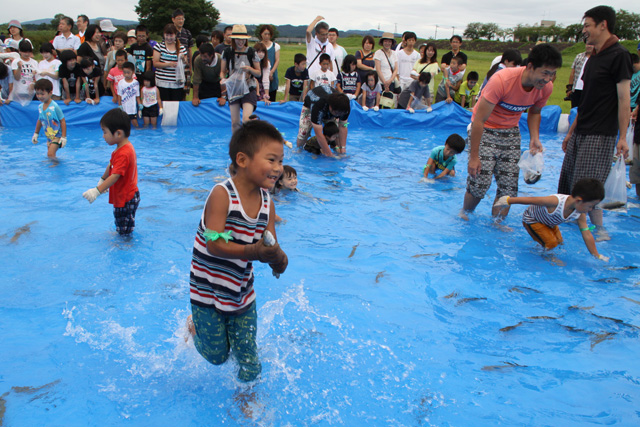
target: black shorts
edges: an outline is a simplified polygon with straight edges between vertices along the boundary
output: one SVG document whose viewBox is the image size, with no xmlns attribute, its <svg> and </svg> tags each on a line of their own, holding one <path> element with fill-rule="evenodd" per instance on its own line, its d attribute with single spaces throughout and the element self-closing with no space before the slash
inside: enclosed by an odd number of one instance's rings
<svg viewBox="0 0 640 427">
<path fill-rule="evenodd" d="M 255 86 L 254 88 L 250 88 L 250 91 L 241 98 L 237 99 L 230 103 L 230 105 L 236 104 L 240 104 L 241 106 L 244 104 L 248 103 L 252 105 L 255 111 L 257 104 L 257 92 Z"/>
<path fill-rule="evenodd" d="M 138 118 L 137 114 L 128 114 L 128 116 L 130 119 L 130 120 L 134 121 L 132 120 L 137 120 Z"/>
<path fill-rule="evenodd" d="M 142 112 L 142 116 L 145 117 L 158 117 L 159 115 L 159 104 L 157 103 L 149 107 L 143 107 Z"/>
</svg>

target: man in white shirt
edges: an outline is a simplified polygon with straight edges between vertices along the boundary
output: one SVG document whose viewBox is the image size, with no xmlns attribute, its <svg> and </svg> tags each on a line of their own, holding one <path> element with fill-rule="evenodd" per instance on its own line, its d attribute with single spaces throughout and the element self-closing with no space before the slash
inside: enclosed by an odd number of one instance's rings
<svg viewBox="0 0 640 427">
<path fill-rule="evenodd" d="M 347 54 L 346 50 L 341 46 L 337 44 L 337 40 L 339 37 L 339 31 L 335 28 L 330 28 L 328 34 L 328 39 L 334 50 L 335 57 L 334 64 L 338 67 L 334 67 L 333 71 L 337 76 L 340 71 L 344 58 Z"/>
<path fill-rule="evenodd" d="M 405 32 L 404 37 L 404 41 L 405 47 L 396 52 L 398 63 L 398 77 L 403 90 L 409 87 L 410 84 L 414 81 L 411 76 L 411 72 L 415 64 L 421 56 L 414 48 L 417 38 L 416 34 L 412 32 Z"/>
<path fill-rule="evenodd" d="M 322 16 L 317 16 L 309 25 L 306 31 L 306 41 L 307 55 L 306 53 L 309 74 L 316 70 L 320 70 L 319 58 L 321 54 L 325 53 L 329 55 L 331 59 L 331 70 L 335 72 L 335 54 L 333 46 L 328 41 L 328 35 L 329 27 Z M 315 28 L 315 38 L 312 34 Z"/>
<path fill-rule="evenodd" d="M 74 54 L 80 46 L 80 38 L 72 33 L 74 22 L 72 18 L 66 16 L 61 18 L 58 25 L 58 29 L 61 34 L 55 37 L 53 41 L 53 45 L 55 49 L 59 52 L 62 50 L 73 50 Z"/>
</svg>

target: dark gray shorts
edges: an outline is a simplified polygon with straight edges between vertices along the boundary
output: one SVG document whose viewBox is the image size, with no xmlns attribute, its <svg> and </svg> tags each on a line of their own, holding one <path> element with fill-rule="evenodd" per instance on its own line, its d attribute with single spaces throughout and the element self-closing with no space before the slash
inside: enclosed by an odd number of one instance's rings
<svg viewBox="0 0 640 427">
<path fill-rule="evenodd" d="M 570 194 L 575 183 L 581 179 L 588 178 L 596 179 L 604 185 L 612 166 L 614 152 L 617 136 L 595 135 L 581 135 L 574 133 L 568 142 L 558 184 L 558 194 Z"/>
</svg>

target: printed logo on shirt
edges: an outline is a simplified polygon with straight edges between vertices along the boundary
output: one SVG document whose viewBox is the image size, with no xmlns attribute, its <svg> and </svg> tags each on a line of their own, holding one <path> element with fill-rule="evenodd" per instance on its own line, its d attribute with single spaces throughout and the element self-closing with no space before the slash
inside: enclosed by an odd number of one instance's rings
<svg viewBox="0 0 640 427">
<path fill-rule="evenodd" d="M 502 101 L 497 104 L 508 111 L 517 112 L 524 112 L 528 110 L 529 108 L 533 106 L 533 104 L 527 105 L 516 105 L 507 103 L 503 101 Z"/>
</svg>

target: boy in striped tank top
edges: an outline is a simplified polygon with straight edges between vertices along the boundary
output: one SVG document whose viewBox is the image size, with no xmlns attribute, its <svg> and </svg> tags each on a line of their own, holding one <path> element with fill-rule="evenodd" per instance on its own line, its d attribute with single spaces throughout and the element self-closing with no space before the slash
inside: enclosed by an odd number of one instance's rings
<svg viewBox="0 0 640 427">
<path fill-rule="evenodd" d="M 580 229 L 585 244 L 590 253 L 595 257 L 606 262 L 610 259 L 598 253 L 591 230 L 595 227 L 587 226 L 586 214 L 593 210 L 595 206 L 601 202 L 605 195 L 603 183 L 595 179 L 581 179 L 574 185 L 571 195 L 556 194 L 545 197 L 517 197 L 503 196 L 495 203 L 494 207 L 506 207 L 513 204 L 522 204 L 529 205 L 523 215 L 523 225 L 532 238 L 547 250 L 551 249 L 564 242 L 558 225 L 564 222 L 576 220 Z"/>
<path fill-rule="evenodd" d="M 187 320 L 187 327 L 192 335 L 196 349 L 210 363 L 218 365 L 224 363 L 228 358 L 230 351 L 234 353 L 240 368 L 238 376 L 241 381 L 253 381 L 261 371 L 256 342 L 257 321 L 252 260 L 269 264 L 274 273 L 279 274 L 285 272 L 288 262 L 287 256 L 277 243 L 268 247 L 263 238 L 263 233 L 268 230 L 275 237 L 275 208 L 266 189 L 273 187 L 283 171 L 284 141 L 279 131 L 266 121 L 255 120 L 246 122 L 233 134 L 229 146 L 229 152 L 235 172 L 233 177 L 213 187 L 209 195 L 199 223 L 194 244 L 190 276 L 190 295 L 192 314 Z"/>
</svg>

